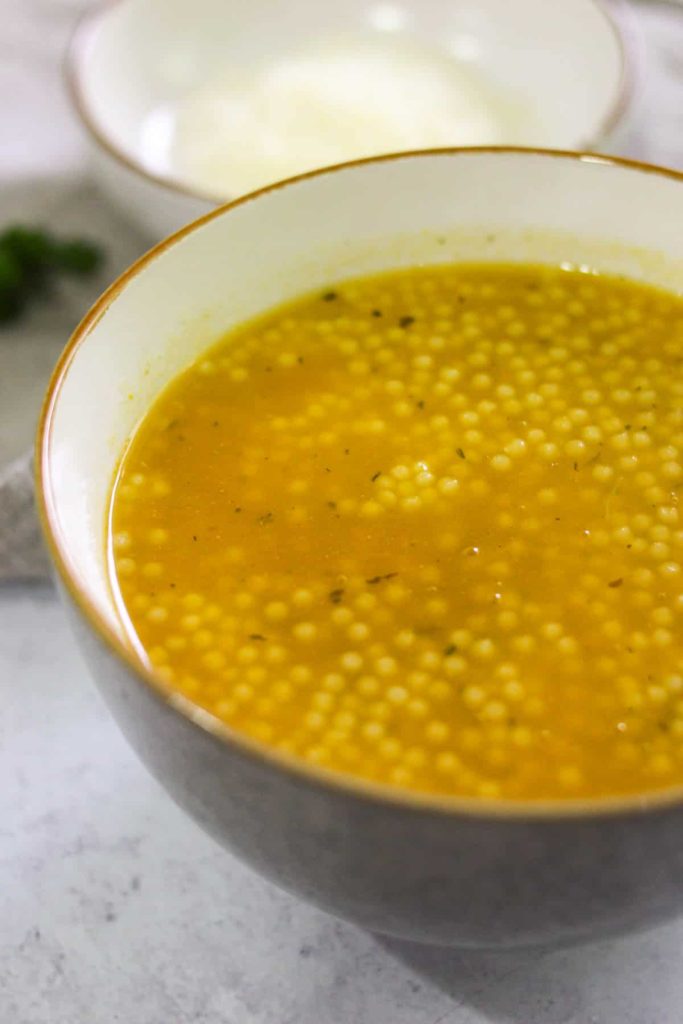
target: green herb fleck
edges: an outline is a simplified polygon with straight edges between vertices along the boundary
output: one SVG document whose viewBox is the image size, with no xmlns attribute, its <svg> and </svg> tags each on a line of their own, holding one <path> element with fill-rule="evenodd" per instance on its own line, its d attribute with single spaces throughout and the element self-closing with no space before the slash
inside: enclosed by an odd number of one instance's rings
<svg viewBox="0 0 683 1024">
<path fill-rule="evenodd" d="M 61 240 L 44 230 L 19 225 L 8 228 L 0 234 L 0 323 L 7 323 L 19 317 L 33 298 L 47 295 L 52 279 L 59 273 L 83 276 L 91 274 L 100 267 L 103 259 L 101 249 L 90 242 L 80 239 Z"/>
</svg>

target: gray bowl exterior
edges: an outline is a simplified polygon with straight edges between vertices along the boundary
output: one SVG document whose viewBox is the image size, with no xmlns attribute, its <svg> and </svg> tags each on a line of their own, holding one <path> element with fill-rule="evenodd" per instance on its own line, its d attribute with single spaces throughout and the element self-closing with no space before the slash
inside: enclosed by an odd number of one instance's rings
<svg viewBox="0 0 683 1024">
<path fill-rule="evenodd" d="M 365 928 L 414 941 L 458 947 L 498 948 L 570 942 L 640 927 L 676 913 L 683 901 L 683 808 L 678 806 L 597 817 L 500 817 L 451 813 L 378 799 L 284 770 L 206 731 L 169 705 L 104 645 L 69 598 L 65 597 L 76 635 L 103 696 L 133 748 L 167 791 L 208 833 L 248 865 L 274 883 L 329 912 Z"/>
</svg>

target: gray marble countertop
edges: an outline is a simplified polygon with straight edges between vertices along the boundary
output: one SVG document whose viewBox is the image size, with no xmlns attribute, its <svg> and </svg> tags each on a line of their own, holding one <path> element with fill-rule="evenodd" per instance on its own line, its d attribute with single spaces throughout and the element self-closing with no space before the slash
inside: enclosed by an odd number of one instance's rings
<svg viewBox="0 0 683 1024">
<path fill-rule="evenodd" d="M 683 1018 L 683 920 L 638 936 L 568 951 L 491 956 L 423 948 L 375 937 L 323 915 L 266 884 L 217 847 L 176 808 L 134 758 L 102 706 L 77 655 L 53 590 L 46 586 L 4 586 L 0 592 L 0 1024 L 485 1024 L 678 1024 Z M 85 0 L 0 0 L 0 222 L 27 216 L 106 238 L 111 257 L 104 277 L 110 277 L 144 248 L 144 241 L 115 217 L 88 181 L 83 144 L 58 85 L 59 60 L 70 25 Z M 105 281 L 60 295 L 57 305 L 34 314 L 27 325 L 0 340 L 0 465 L 27 446 L 48 370 L 83 308 Z M 681 72 L 683 31 L 675 38 L 659 22 L 660 7 L 651 0 L 636 12 L 658 66 L 642 78 L 636 107 L 620 147 L 683 166 L 683 103 L 661 84 Z"/>
</svg>

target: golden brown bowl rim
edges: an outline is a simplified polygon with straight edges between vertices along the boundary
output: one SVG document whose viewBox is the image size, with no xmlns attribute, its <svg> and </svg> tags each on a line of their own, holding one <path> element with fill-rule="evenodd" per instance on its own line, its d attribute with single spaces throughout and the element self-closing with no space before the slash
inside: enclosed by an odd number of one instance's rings
<svg viewBox="0 0 683 1024">
<path fill-rule="evenodd" d="M 504 800 L 434 794 L 375 782 L 317 766 L 241 734 L 173 690 L 165 681 L 148 668 L 101 616 L 71 560 L 59 530 L 49 473 L 54 413 L 63 382 L 82 344 L 122 291 L 160 255 L 211 221 L 255 200 L 308 179 L 332 175 L 354 167 L 411 159 L 484 155 L 520 155 L 598 164 L 637 171 L 683 183 L 683 172 L 638 161 L 592 153 L 507 146 L 445 148 L 394 153 L 339 164 L 308 172 L 270 185 L 210 211 L 154 246 L 118 277 L 98 299 L 73 332 L 54 369 L 42 405 L 37 428 L 35 468 L 36 503 L 48 549 L 66 592 L 102 644 L 163 702 L 192 723 L 245 756 L 288 774 L 296 781 L 358 799 L 398 807 L 408 811 L 491 820 L 571 820 L 645 813 L 675 806 L 683 802 L 683 785 L 619 796 L 541 800 Z"/>
<path fill-rule="evenodd" d="M 177 195 L 221 207 L 232 201 L 223 196 L 218 196 L 174 177 L 153 171 L 110 137 L 104 126 L 90 111 L 81 74 L 83 52 L 103 19 L 113 8 L 129 0 L 103 0 L 83 13 L 77 23 L 66 51 L 64 73 L 67 90 L 75 110 L 90 139 L 113 159 L 128 170 L 155 185 Z M 616 96 L 600 122 L 594 135 L 576 142 L 576 151 L 592 151 L 603 143 L 621 120 L 627 109 L 634 90 L 635 68 L 637 64 L 635 39 L 630 27 L 630 15 L 622 0 L 592 0 L 614 35 L 620 57 L 620 70 Z"/>
</svg>

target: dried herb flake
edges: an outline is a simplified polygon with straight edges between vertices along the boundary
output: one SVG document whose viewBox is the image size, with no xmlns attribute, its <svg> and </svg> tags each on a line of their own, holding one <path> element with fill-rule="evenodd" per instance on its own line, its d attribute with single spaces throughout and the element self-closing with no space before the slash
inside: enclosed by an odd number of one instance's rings
<svg viewBox="0 0 683 1024">
<path fill-rule="evenodd" d="M 392 572 L 386 574 L 380 575 L 367 579 L 366 583 L 370 585 L 375 585 L 379 583 L 393 578 L 399 574 L 396 572 Z"/>
</svg>

